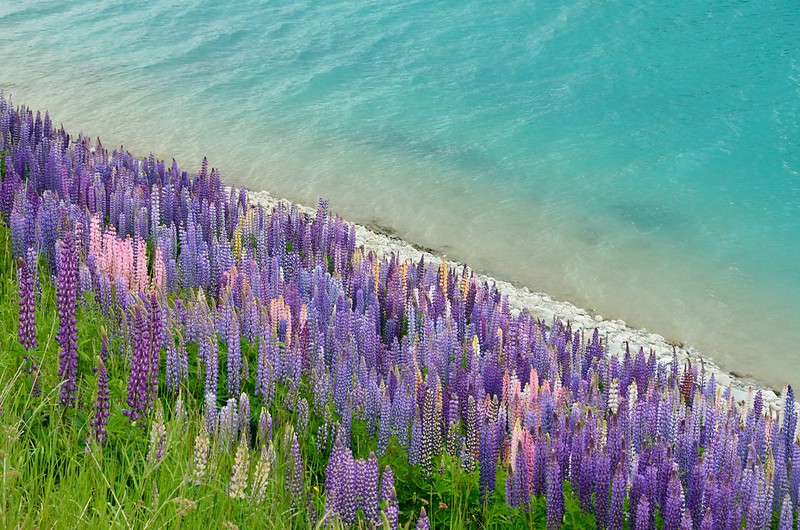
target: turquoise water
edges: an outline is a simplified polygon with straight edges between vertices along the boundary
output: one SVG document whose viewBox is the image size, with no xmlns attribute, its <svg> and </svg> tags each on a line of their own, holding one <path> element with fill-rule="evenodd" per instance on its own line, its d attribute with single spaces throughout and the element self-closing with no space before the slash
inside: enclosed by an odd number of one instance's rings
<svg viewBox="0 0 800 530">
<path fill-rule="evenodd" d="M 300 1 L 155 1 L 134 10 L 121 1 L 101 0 L 86 7 L 51 1 L 0 3 L 0 87 L 18 103 L 48 110 L 70 130 L 101 136 L 106 146 L 123 144 L 134 153 L 173 157 L 193 169 L 205 154 L 228 181 L 311 204 L 324 195 L 347 219 L 392 227 L 398 235 L 497 276 L 697 347 L 725 367 L 775 385 L 800 384 L 800 45 L 800 5 L 794 0 L 684 3 L 603 1 L 555 2 L 503 1 L 326 2 L 324 6 Z"/>
</svg>

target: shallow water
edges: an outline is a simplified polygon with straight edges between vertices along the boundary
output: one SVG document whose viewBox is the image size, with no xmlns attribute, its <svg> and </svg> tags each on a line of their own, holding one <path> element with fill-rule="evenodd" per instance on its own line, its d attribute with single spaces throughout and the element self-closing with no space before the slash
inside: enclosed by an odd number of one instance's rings
<svg viewBox="0 0 800 530">
<path fill-rule="evenodd" d="M 47 0 L 0 6 L 0 87 L 18 103 L 48 110 L 69 129 L 102 137 L 106 145 L 124 144 L 132 152 L 176 158 L 189 169 L 198 167 L 203 154 L 232 182 L 311 204 L 324 195 L 347 219 L 393 227 L 398 235 L 495 275 L 697 347 L 727 369 L 754 376 L 775 386 L 800 382 L 800 26 L 800 4 L 791 0 L 770 3 L 713 1 L 677 7 L 658 2 L 578 2 L 565 6 L 529 2 L 328 2 L 323 6 L 301 1 L 195 2 L 191 6 L 164 0 L 134 10 L 121 1 L 102 0 L 88 8 Z"/>
</svg>

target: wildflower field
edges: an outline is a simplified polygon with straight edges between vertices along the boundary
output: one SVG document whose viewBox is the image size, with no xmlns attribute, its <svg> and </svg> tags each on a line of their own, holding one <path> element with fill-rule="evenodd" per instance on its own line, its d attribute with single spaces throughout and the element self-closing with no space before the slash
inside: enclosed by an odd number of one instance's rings
<svg viewBox="0 0 800 530">
<path fill-rule="evenodd" d="M 426 528 L 789 529 L 795 527 L 800 479 L 797 410 L 790 386 L 779 418 L 764 412 L 760 391 L 743 407 L 696 364 L 663 364 L 635 345 L 623 352 L 609 352 L 598 332 L 586 337 L 562 321 L 544 322 L 513 312 L 494 286 L 480 281 L 468 268 L 379 257 L 356 244 L 355 227 L 330 214 L 322 200 L 314 216 L 281 204 L 271 211 L 250 203 L 246 191 L 227 187 L 205 161 L 195 173 L 150 157 L 142 159 L 56 127 L 48 115 L 15 106 L 0 95 L 0 338 L 0 459 L 3 465 L 0 528 Z"/>
</svg>

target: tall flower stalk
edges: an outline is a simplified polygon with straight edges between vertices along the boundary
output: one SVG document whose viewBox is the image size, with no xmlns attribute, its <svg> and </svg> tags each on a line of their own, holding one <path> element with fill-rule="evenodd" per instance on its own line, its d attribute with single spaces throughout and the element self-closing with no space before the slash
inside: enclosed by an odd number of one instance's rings
<svg viewBox="0 0 800 530">
<path fill-rule="evenodd" d="M 19 307 L 19 326 L 18 335 L 20 343 L 26 350 L 31 350 L 36 349 L 37 345 L 36 330 L 36 317 L 35 313 L 36 303 L 35 283 L 36 273 L 36 253 L 33 247 L 29 248 L 25 259 L 18 258 Z"/>
<path fill-rule="evenodd" d="M 62 382 L 59 400 L 64 407 L 70 407 L 75 404 L 77 385 L 76 381 L 78 368 L 77 320 L 76 311 L 78 280 L 78 257 L 72 231 L 67 229 L 61 242 L 58 263 L 57 286 L 56 298 L 59 323 L 57 338 L 60 345 L 58 375 Z"/>
</svg>

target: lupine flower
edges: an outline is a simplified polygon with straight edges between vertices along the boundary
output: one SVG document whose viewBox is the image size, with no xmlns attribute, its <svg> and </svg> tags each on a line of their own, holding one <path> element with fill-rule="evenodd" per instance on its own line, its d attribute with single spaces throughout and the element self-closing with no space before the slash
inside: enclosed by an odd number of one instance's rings
<svg viewBox="0 0 800 530">
<path fill-rule="evenodd" d="M 228 348 L 227 357 L 227 378 L 228 392 L 231 396 L 240 394 L 241 382 L 242 362 L 239 327 L 238 320 L 235 315 L 232 315 L 229 324 L 227 344 Z"/>
<path fill-rule="evenodd" d="M 187 425 L 187 421 L 188 415 L 184 403 L 183 398 L 181 393 L 179 393 L 175 403 L 174 414 L 173 418 L 176 426 L 180 428 L 182 432 L 185 432 Z"/>
<path fill-rule="evenodd" d="M 219 448 L 225 450 L 226 452 L 230 450 L 231 445 L 236 439 L 238 432 L 237 400 L 231 397 L 224 407 L 220 410 L 216 432 Z"/>
<path fill-rule="evenodd" d="M 389 525 L 390 529 L 395 530 L 398 528 L 399 518 L 399 508 L 394 483 L 394 476 L 389 466 L 386 466 L 381 479 L 381 504 L 385 505 L 383 512 Z"/>
<path fill-rule="evenodd" d="M 58 374 L 62 382 L 60 397 L 60 403 L 66 407 L 74 405 L 77 388 L 76 380 L 78 364 L 77 339 L 77 326 L 76 309 L 78 281 L 78 258 L 74 243 L 72 231 L 67 230 L 61 243 L 61 250 L 59 254 L 56 301 L 58 309 L 59 325 L 57 339 L 61 347 L 59 354 L 59 367 Z"/>
<path fill-rule="evenodd" d="M 238 499 L 242 499 L 246 498 L 246 492 L 249 470 L 248 445 L 245 437 L 242 437 L 238 446 L 229 484 L 228 493 L 231 498 Z"/>
<path fill-rule="evenodd" d="M 274 461 L 274 451 L 271 444 L 261 446 L 259 459 L 253 474 L 251 489 L 251 500 L 259 505 L 265 498 L 272 462 Z"/>
<path fill-rule="evenodd" d="M 286 480 L 287 488 L 291 494 L 293 508 L 299 506 L 303 496 L 304 486 L 304 482 L 303 477 L 304 473 L 302 457 L 301 458 L 300 449 L 296 434 L 293 435 L 290 452 L 291 459 L 287 468 L 287 476 Z"/>
<path fill-rule="evenodd" d="M 211 440 L 206 425 L 207 422 L 201 422 L 200 432 L 195 438 L 193 458 L 193 483 L 198 485 L 203 483 L 209 470 L 209 457 L 211 446 Z"/>
<path fill-rule="evenodd" d="M 106 442 L 107 434 L 106 428 L 110 411 L 110 401 L 107 370 L 104 363 L 99 356 L 96 362 L 98 362 L 97 371 L 98 376 L 97 381 L 97 391 L 96 400 L 92 410 L 92 418 L 90 421 L 90 439 L 94 439 L 98 444 L 102 445 Z"/>
<path fill-rule="evenodd" d="M 792 530 L 793 526 L 793 521 L 792 506 L 790 497 L 787 494 L 784 498 L 780 512 L 778 526 L 778 530 Z"/>
<path fill-rule="evenodd" d="M 355 485 L 356 479 L 353 458 L 349 448 L 344 447 L 340 438 L 336 443 L 330 456 L 325 475 L 325 486 L 327 494 L 327 510 L 339 516 L 343 523 L 350 524 L 355 523 L 358 506 Z"/>
<path fill-rule="evenodd" d="M 134 336 L 133 351 L 131 357 L 130 373 L 128 383 L 127 403 L 129 408 L 124 411 L 133 423 L 146 414 L 149 408 L 149 379 L 151 371 L 150 366 L 151 359 L 150 336 L 149 324 L 142 306 L 136 305 L 133 310 L 134 316 Z"/>
<path fill-rule="evenodd" d="M 561 528 L 564 511 L 564 502 L 562 473 L 558 461 L 554 452 L 551 452 L 548 462 L 546 498 L 547 498 L 547 524 L 549 530 L 553 530 Z"/>
<path fill-rule="evenodd" d="M 377 458 L 374 452 L 371 452 L 368 459 L 362 464 L 359 479 L 361 503 L 361 508 L 367 522 L 377 525 L 379 521 L 379 512 L 378 499 L 379 495 L 378 486 L 379 466 Z"/>
<path fill-rule="evenodd" d="M 430 530 L 430 523 L 428 519 L 427 514 L 423 506 L 420 511 L 419 517 L 417 521 L 416 528 L 418 530 Z"/>
<path fill-rule="evenodd" d="M 639 500 L 636 507 L 636 511 L 635 526 L 636 530 L 649 530 L 651 514 L 650 503 L 645 495 L 642 495 Z"/>
<path fill-rule="evenodd" d="M 264 446 L 270 443 L 272 439 L 272 419 L 267 407 L 262 407 L 259 417 L 258 432 L 257 439 L 260 445 Z"/>
<path fill-rule="evenodd" d="M 625 480 L 621 464 L 619 464 L 612 480 L 611 497 L 611 503 L 608 515 L 608 520 L 606 527 L 610 530 L 622 530 L 624 514 L 623 508 L 625 495 Z"/>
<path fill-rule="evenodd" d="M 32 350 L 37 348 L 35 307 L 36 305 L 35 284 L 36 270 L 36 254 L 33 248 L 29 248 L 27 254 L 26 259 L 18 258 L 19 303 L 20 308 L 19 315 L 19 332 L 18 332 L 20 344 L 27 350 Z"/>
<path fill-rule="evenodd" d="M 237 429 L 238 433 L 241 437 L 250 438 L 250 403 L 248 395 L 246 393 L 242 393 L 239 398 L 237 422 Z"/>
<path fill-rule="evenodd" d="M 157 401 L 155 416 L 151 424 L 149 449 L 147 457 L 147 461 L 155 466 L 163 459 L 166 447 L 166 429 L 163 412 L 163 408 L 160 401 Z"/>
</svg>

